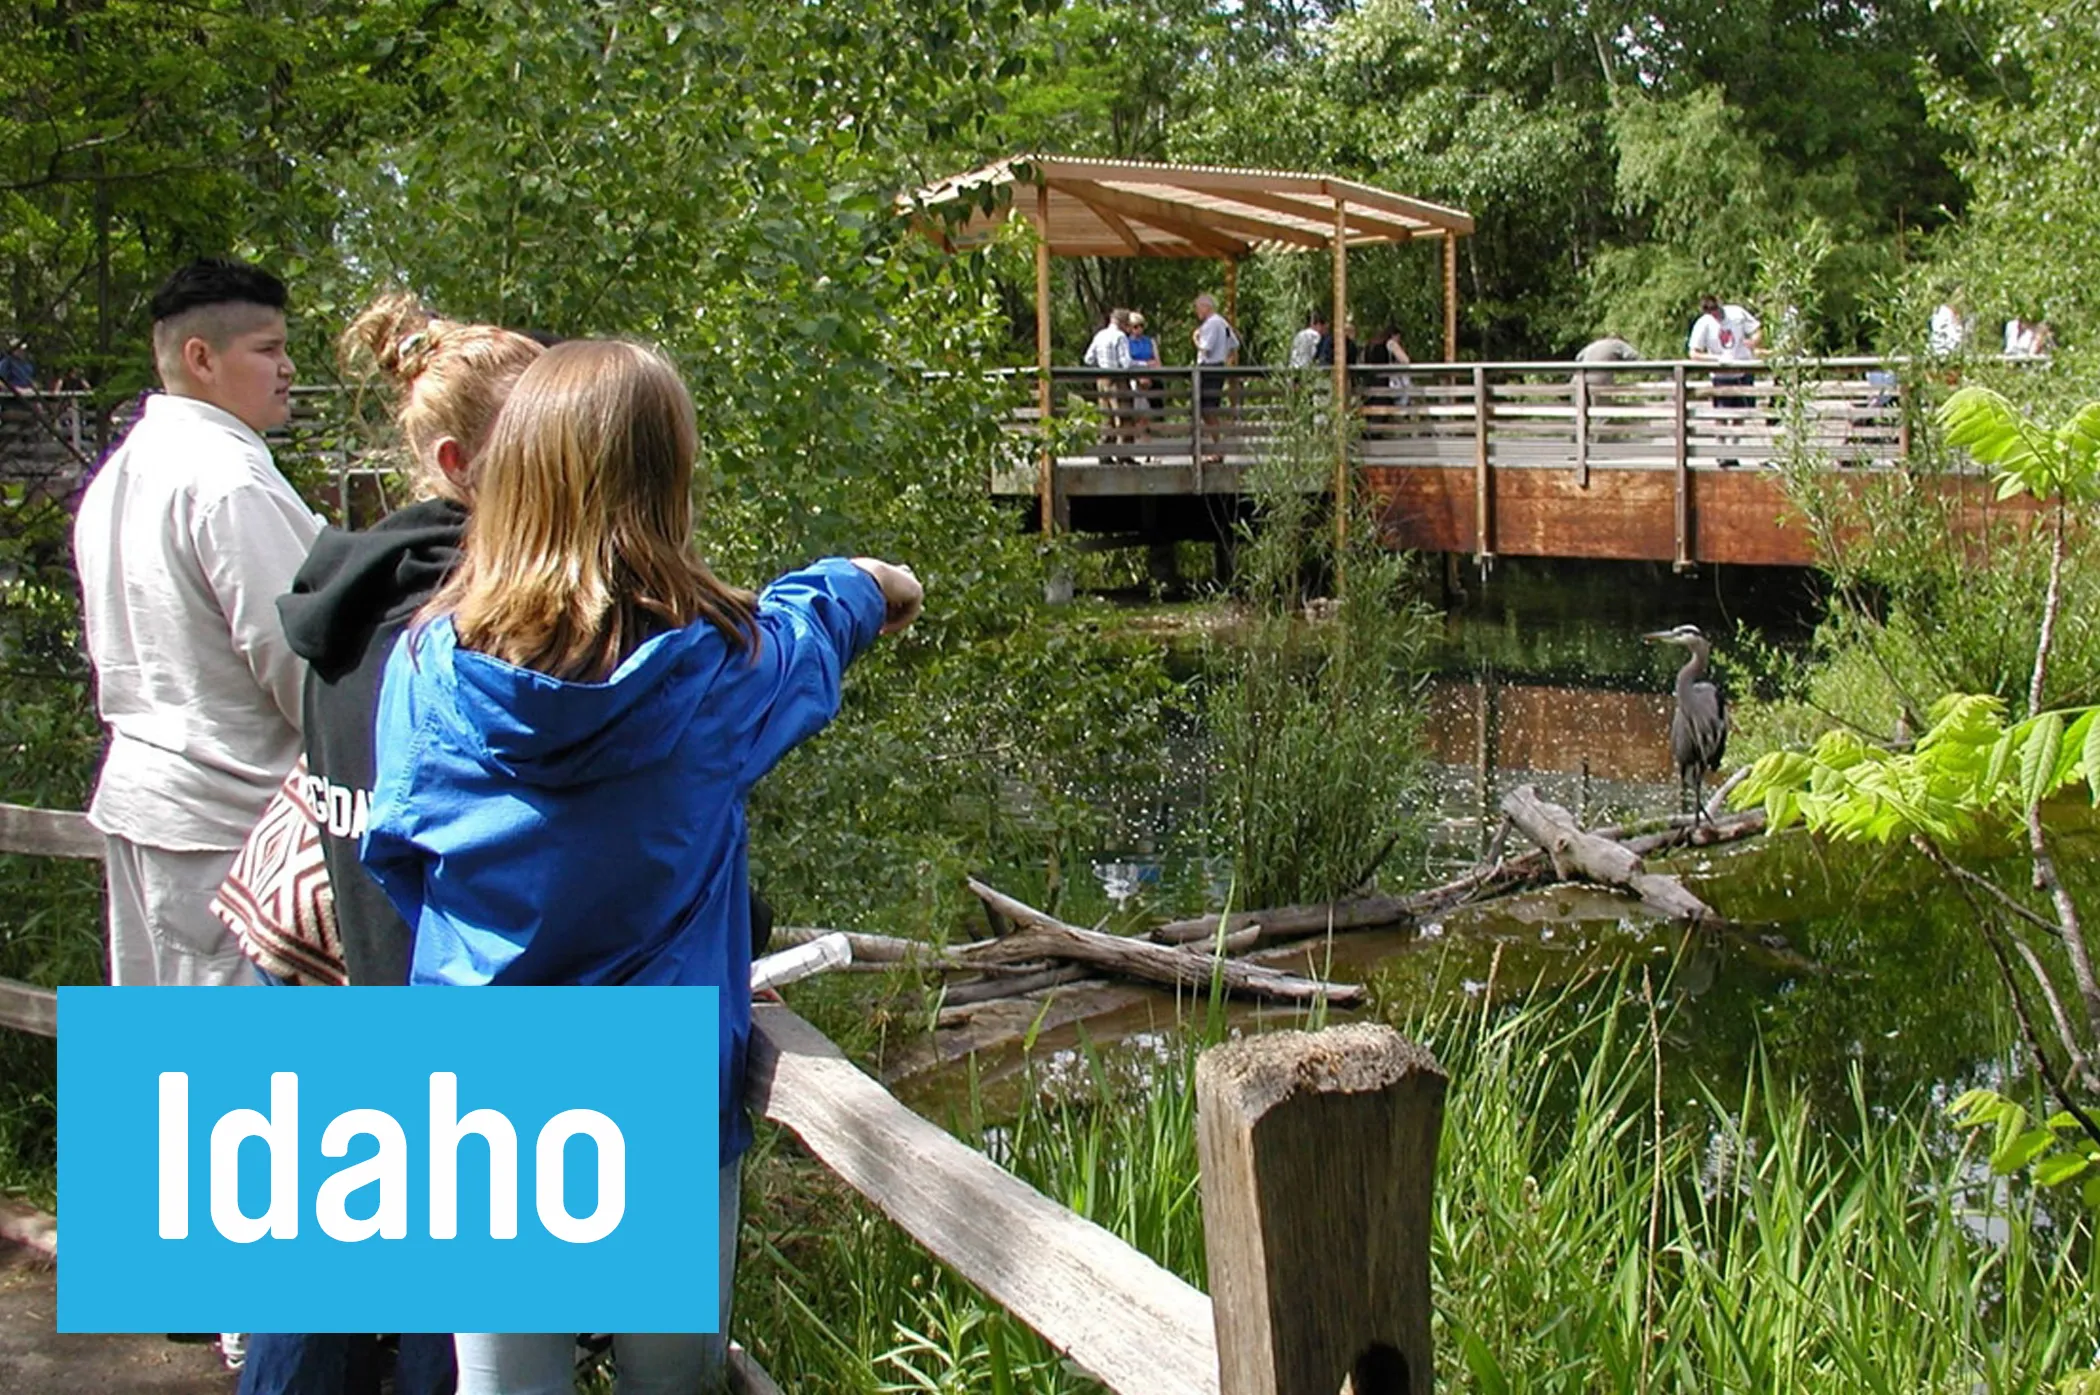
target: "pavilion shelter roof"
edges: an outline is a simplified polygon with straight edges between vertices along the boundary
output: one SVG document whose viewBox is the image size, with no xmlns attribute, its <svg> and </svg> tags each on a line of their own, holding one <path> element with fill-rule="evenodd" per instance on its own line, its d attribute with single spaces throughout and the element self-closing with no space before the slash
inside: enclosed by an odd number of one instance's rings
<svg viewBox="0 0 2100 1395">
<path fill-rule="evenodd" d="M 903 196 L 900 201 L 925 232 L 953 252 L 989 241 L 999 224 L 1016 215 L 1038 220 L 1052 256 L 1199 258 L 1236 260 L 1256 251 L 1319 251 L 1333 248 L 1338 205 L 1350 247 L 1467 235 L 1474 221 L 1466 212 L 1327 174 L 1024 154 L 943 179 Z"/>
</svg>

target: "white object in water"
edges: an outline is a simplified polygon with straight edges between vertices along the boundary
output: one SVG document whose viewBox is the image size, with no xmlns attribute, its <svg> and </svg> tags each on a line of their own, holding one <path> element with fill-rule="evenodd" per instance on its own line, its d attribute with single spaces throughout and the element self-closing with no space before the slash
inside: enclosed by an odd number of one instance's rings
<svg viewBox="0 0 2100 1395">
<path fill-rule="evenodd" d="M 852 962 L 853 955 L 850 941 L 844 933 L 835 932 L 762 958 L 752 964 L 751 983 L 753 992 L 781 986 L 832 968 L 842 967 Z"/>
</svg>

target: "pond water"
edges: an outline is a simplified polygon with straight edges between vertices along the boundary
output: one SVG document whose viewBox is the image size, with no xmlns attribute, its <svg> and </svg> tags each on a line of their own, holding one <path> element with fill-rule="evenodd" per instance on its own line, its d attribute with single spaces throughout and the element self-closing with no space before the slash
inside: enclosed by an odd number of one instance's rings
<svg viewBox="0 0 2100 1395">
<path fill-rule="evenodd" d="M 1999 984 L 1961 898 L 1908 850 L 1829 848 L 1797 834 L 1677 854 L 1663 863 L 1736 924 L 1726 933 L 1692 933 L 1659 923 L 1607 892 L 1565 886 L 1460 909 L 1410 931 L 1341 935 L 1304 969 L 1349 979 L 1381 978 L 1387 1002 L 1512 1000 L 1629 967 L 1648 969 L 1671 1011 L 1672 1076 L 1683 1089 L 1740 1090 L 1760 1044 L 1773 1068 L 1842 1117 L 1856 1069 L 1869 1102 L 1887 1109 L 2004 1077 L 2014 1039 Z M 1679 794 L 1668 754 L 1669 682 L 1682 650 L 1643 644 L 1640 633 L 1691 620 L 1716 637 L 1736 635 L 1738 622 L 1779 647 L 1803 643 L 1816 594 L 1803 574 L 1741 572 L 1684 579 L 1636 567 L 1509 569 L 1453 603 L 1426 699 L 1432 829 L 1415 883 L 1429 884 L 1472 864 L 1495 827 L 1502 793 L 1529 782 L 1592 825 L 1675 811 Z M 1230 869 L 1188 827 L 1203 794 L 1194 751 L 1164 787 L 1117 803 L 1114 841 L 1091 862 L 1103 908 L 1173 914 L 1222 899 Z M 1142 1055 L 1184 1012 L 1164 993 L 1130 993 L 1109 1013 L 1042 1032 L 1026 1065 L 1013 1048 L 979 1057 L 979 1089 L 1075 1071 L 1077 1044 L 1123 1041 Z M 2100 828 L 2071 832 L 2058 861 L 2090 885 Z M 1289 1020 L 1293 1014 L 1235 1006 L 1237 1020 Z M 2006 885 L 2017 885 L 2026 864 L 2008 846 Z"/>
</svg>

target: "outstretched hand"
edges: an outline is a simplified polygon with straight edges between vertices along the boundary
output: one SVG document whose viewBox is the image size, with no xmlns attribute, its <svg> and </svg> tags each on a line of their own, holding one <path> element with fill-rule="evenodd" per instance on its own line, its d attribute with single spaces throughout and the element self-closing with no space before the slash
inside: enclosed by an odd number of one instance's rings
<svg viewBox="0 0 2100 1395">
<path fill-rule="evenodd" d="M 885 621 L 879 633 L 885 635 L 894 634 L 910 626 L 920 613 L 923 605 L 923 587 L 909 567 L 894 564 L 869 557 L 859 557 L 852 560 L 875 581 L 883 594 L 886 610 Z"/>
</svg>

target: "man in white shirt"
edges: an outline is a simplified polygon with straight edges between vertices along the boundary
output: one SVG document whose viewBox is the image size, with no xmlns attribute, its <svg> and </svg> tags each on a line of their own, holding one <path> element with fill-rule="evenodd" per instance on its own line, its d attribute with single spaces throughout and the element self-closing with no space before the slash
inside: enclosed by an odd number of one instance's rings
<svg viewBox="0 0 2100 1395">
<path fill-rule="evenodd" d="M 1103 370 L 1103 376 L 1097 379 L 1097 400 L 1103 415 L 1104 439 L 1114 445 L 1127 441 L 1128 398 L 1131 388 L 1129 374 L 1132 364 L 1129 346 L 1129 310 L 1114 308 L 1083 354 L 1083 365 Z M 1121 458 L 1111 454 L 1110 459 Z"/>
<path fill-rule="evenodd" d="M 1963 297 L 1959 288 L 1952 288 L 1933 312 L 1929 322 L 1928 345 L 1931 354 L 1940 357 L 1955 357 L 1968 347 L 1971 330 L 1964 312 Z"/>
<path fill-rule="evenodd" d="M 1288 361 L 1291 368 L 1305 368 L 1313 365 L 1317 356 L 1320 343 L 1326 333 L 1326 321 L 1323 315 L 1316 311 L 1308 316 L 1307 325 L 1294 336 L 1290 346 Z"/>
<path fill-rule="evenodd" d="M 300 748 L 302 663 L 287 646 L 276 607 L 322 525 L 275 467 L 261 433 L 288 420 L 293 367 L 286 350 L 285 287 L 274 276 L 242 263 L 208 258 L 176 272 L 152 300 L 154 357 L 163 388 L 85 492 L 73 534 L 88 649 L 98 678 L 98 710 L 112 738 L 88 816 L 106 838 L 111 979 L 116 984 L 236 984 L 256 981 L 232 935 L 208 908 L 212 895 Z"/>
<path fill-rule="evenodd" d="M 1195 297 L 1193 307 L 1198 323 L 1192 334 L 1197 369 L 1199 403 L 1208 453 L 1204 457 L 1205 463 L 1217 463 L 1223 459 L 1213 445 L 1219 440 L 1218 417 L 1224 374 L 1199 371 L 1206 368 L 1223 368 L 1240 343 L 1236 331 L 1217 310 L 1214 297 L 1206 293 Z"/>
<path fill-rule="evenodd" d="M 1701 299 L 1701 313 L 1688 338 L 1687 353 L 1691 359 L 1745 365 L 1753 361 L 1762 346 L 1760 321 L 1742 305 L 1721 302 L 1709 294 Z M 1753 395 L 1714 393 L 1715 408 L 1728 413 L 1747 412 L 1757 405 Z M 1754 373 L 1746 370 L 1713 373 L 1712 382 L 1716 388 L 1751 386 L 1754 382 Z M 1747 418 L 1732 414 L 1722 419 L 1740 426 Z M 1734 463 L 1723 459 L 1723 466 Z M 1722 436 L 1723 441 L 1736 438 Z"/>
</svg>

